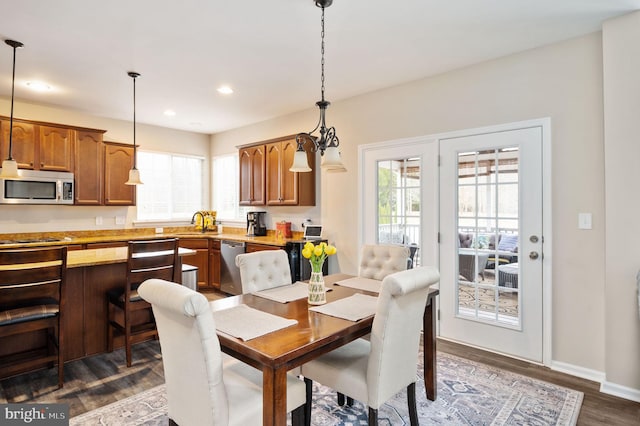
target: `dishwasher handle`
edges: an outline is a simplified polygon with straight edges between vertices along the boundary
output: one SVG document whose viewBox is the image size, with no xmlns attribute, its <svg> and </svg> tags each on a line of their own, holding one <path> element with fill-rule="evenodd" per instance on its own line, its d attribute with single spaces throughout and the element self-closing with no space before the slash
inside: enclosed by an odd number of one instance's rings
<svg viewBox="0 0 640 426">
<path fill-rule="evenodd" d="M 221 244 L 226 245 L 232 247 L 245 247 L 245 243 L 243 242 L 233 241 L 227 240 L 223 240 L 222 239 Z"/>
</svg>

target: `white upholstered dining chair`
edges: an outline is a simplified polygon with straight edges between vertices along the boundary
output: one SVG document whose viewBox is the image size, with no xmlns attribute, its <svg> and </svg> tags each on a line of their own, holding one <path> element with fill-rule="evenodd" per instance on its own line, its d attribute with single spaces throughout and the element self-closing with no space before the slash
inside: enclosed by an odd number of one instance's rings
<svg viewBox="0 0 640 426">
<path fill-rule="evenodd" d="M 369 407 L 369 425 L 377 425 L 377 414 L 379 407 L 406 386 L 411 425 L 418 425 L 415 392 L 415 383 L 417 375 L 417 361 L 423 316 L 430 286 L 439 281 L 439 271 L 433 267 L 420 267 L 388 275 L 384 278 L 369 340 L 358 339 L 306 363 L 301 368 L 307 387 L 307 418 L 310 418 L 312 381 L 317 381 L 347 396 L 360 401 Z"/>
<path fill-rule="evenodd" d="M 378 280 L 383 280 L 387 275 L 407 269 L 410 252 L 409 248 L 405 246 L 384 244 L 370 245 L 364 245 L 361 250 L 358 276 Z"/>
<path fill-rule="evenodd" d="M 149 279 L 138 288 L 139 295 L 152 305 L 160 341 L 167 393 L 169 424 L 188 425 L 261 425 L 263 416 L 262 372 L 237 360 L 223 358 L 211 309 L 205 296 L 179 284 L 159 279 Z M 288 373 L 287 410 L 292 412 L 292 425 L 300 425 L 304 423 L 305 384 L 300 380 Z"/>
<path fill-rule="evenodd" d="M 265 250 L 250 253 L 240 254 L 236 256 L 235 263 L 239 267 L 243 294 L 255 292 L 284 285 L 292 284 L 291 272 L 287 253 L 283 250 Z"/>
</svg>

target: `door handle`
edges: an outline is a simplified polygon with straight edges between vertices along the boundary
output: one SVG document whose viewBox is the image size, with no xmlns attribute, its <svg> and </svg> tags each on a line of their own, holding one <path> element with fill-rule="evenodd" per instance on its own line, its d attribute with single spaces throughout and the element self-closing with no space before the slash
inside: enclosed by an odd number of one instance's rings
<svg viewBox="0 0 640 426">
<path fill-rule="evenodd" d="M 529 254 L 529 258 L 532 260 L 535 260 L 539 258 L 539 253 L 535 251 L 531 251 Z"/>
</svg>

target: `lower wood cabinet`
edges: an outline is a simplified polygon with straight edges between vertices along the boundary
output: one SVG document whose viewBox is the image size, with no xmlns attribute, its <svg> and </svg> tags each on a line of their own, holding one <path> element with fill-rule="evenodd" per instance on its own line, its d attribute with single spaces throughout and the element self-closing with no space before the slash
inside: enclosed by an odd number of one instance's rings
<svg viewBox="0 0 640 426">
<path fill-rule="evenodd" d="M 195 255 L 184 256 L 182 260 L 183 263 L 195 266 L 198 268 L 198 281 L 197 279 L 198 288 L 207 288 L 211 287 L 210 283 L 209 258 L 209 239 L 203 238 L 184 239 L 180 237 L 179 242 L 179 247 L 191 249 L 196 251 Z"/>
<path fill-rule="evenodd" d="M 209 261 L 210 267 L 210 287 L 215 289 L 220 290 L 221 284 L 220 274 L 221 268 L 221 254 L 220 250 L 221 244 L 220 240 L 210 240 L 211 243 L 209 253 L 210 257 Z"/>
</svg>

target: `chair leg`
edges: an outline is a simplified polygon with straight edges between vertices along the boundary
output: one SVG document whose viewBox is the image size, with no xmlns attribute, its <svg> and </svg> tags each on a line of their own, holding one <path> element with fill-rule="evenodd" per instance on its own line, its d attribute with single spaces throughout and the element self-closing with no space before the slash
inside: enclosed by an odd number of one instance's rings
<svg viewBox="0 0 640 426">
<path fill-rule="evenodd" d="M 347 396 L 346 401 L 347 406 L 351 407 L 352 406 L 353 406 L 354 401 L 352 397 Z"/>
<path fill-rule="evenodd" d="M 61 324 L 58 326 L 57 341 L 58 367 L 58 389 L 62 388 L 64 383 L 64 339 Z"/>
<path fill-rule="evenodd" d="M 132 336 L 131 329 L 131 322 L 130 313 L 126 307 L 125 303 L 124 321 L 125 329 L 125 343 L 126 361 L 127 367 L 131 367 L 132 363 L 132 345 L 131 340 Z"/>
<path fill-rule="evenodd" d="M 107 339 L 108 345 L 107 349 L 109 353 L 113 352 L 113 345 L 114 333 L 113 326 L 110 322 L 114 320 L 114 315 L 113 311 L 114 307 L 109 302 L 108 307 L 108 319 L 107 323 L 108 327 L 108 332 Z"/>
<path fill-rule="evenodd" d="M 312 380 L 305 377 L 304 380 L 305 384 L 306 396 L 304 411 L 305 422 L 305 426 L 311 426 L 311 420 L 312 398 L 312 384 L 313 384 Z"/>
<path fill-rule="evenodd" d="M 298 407 L 291 412 L 292 426 L 306 426 L 305 421 L 306 423 L 305 411 L 306 413 L 306 402 L 305 404 Z"/>
<path fill-rule="evenodd" d="M 345 403 L 345 395 L 339 392 L 337 392 L 337 400 L 338 406 L 343 406 Z"/>
<path fill-rule="evenodd" d="M 418 426 L 418 420 L 416 402 L 416 391 L 415 382 L 414 382 L 407 386 L 408 406 L 410 421 L 411 426 Z"/>
<path fill-rule="evenodd" d="M 373 408 L 369 407 L 368 420 L 368 425 L 371 426 L 377 426 L 378 422 L 378 410 Z"/>
</svg>

